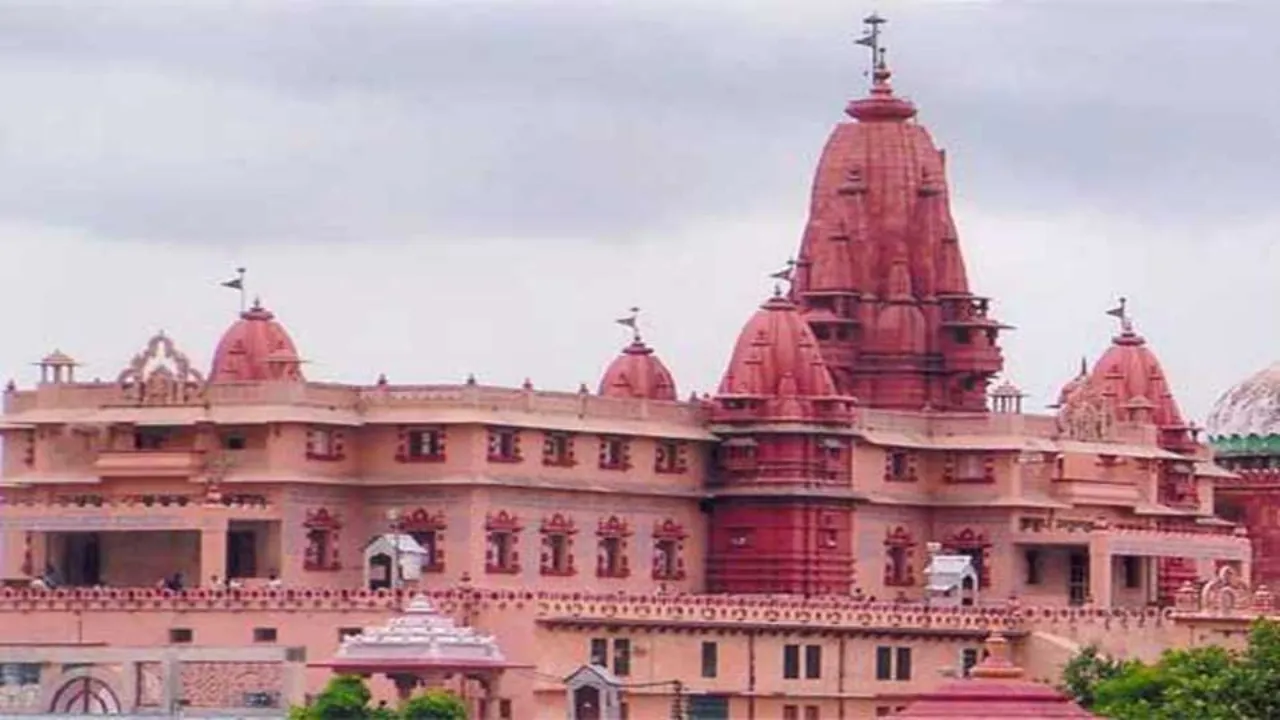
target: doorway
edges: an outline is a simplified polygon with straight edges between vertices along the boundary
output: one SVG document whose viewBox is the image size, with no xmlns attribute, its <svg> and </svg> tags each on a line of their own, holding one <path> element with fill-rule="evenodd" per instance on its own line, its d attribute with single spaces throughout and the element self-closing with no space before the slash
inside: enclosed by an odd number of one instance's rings
<svg viewBox="0 0 1280 720">
<path fill-rule="evenodd" d="M 601 709 L 601 693 L 599 688 L 591 685 L 584 685 L 574 690 L 574 714 L 575 720 L 601 720 L 602 716 Z"/>
<path fill-rule="evenodd" d="M 369 590 L 391 589 L 392 571 L 392 560 L 390 556 L 384 553 L 378 553 L 369 558 Z"/>
<path fill-rule="evenodd" d="M 230 529 L 227 534 L 227 578 L 252 578 L 257 576 L 257 535 L 253 529 Z"/>
<path fill-rule="evenodd" d="M 69 586 L 96 586 L 102 584 L 102 541 L 99 533 L 65 533 L 63 537 L 63 548 L 61 569 L 62 581 Z"/>
</svg>

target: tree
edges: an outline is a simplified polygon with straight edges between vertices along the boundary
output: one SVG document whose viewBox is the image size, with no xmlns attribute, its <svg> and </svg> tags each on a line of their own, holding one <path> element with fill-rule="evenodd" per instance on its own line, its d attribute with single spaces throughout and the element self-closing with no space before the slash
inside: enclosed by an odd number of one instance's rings
<svg viewBox="0 0 1280 720">
<path fill-rule="evenodd" d="M 332 678 L 321 693 L 316 696 L 310 705 L 300 708 L 294 707 L 290 712 L 290 720 L 371 720 L 373 713 L 368 706 L 371 695 L 363 680 L 358 676 L 340 675 Z"/>
<path fill-rule="evenodd" d="M 1148 664 L 1137 661 L 1121 661 L 1101 655 L 1095 647 L 1085 648 L 1064 668 L 1063 689 L 1084 706 L 1099 715 L 1117 720 L 1264 720 L 1280 717 L 1280 623 L 1259 619 L 1252 625 L 1247 649 L 1238 652 L 1215 646 L 1166 651 L 1157 663 Z"/>
<path fill-rule="evenodd" d="M 466 707 L 462 700 L 452 693 L 444 690 L 429 690 L 414 697 L 407 702 L 401 711 L 401 717 L 405 720 L 468 720 L 468 715 Z"/>
</svg>

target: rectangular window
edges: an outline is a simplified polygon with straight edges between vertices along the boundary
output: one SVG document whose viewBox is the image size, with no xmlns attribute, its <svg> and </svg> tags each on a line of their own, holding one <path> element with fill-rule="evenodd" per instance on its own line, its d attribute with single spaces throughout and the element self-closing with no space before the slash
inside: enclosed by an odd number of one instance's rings
<svg viewBox="0 0 1280 720">
<path fill-rule="evenodd" d="M 975 648 L 966 648 L 962 651 L 961 660 L 961 676 L 968 677 L 972 668 L 977 665 L 979 658 L 979 651 Z"/>
<path fill-rule="evenodd" d="M 985 464 L 985 459 L 983 455 L 976 453 L 962 453 L 957 456 L 956 467 L 956 479 L 960 481 L 980 481 L 986 479 Z"/>
<path fill-rule="evenodd" d="M 621 677 L 626 677 L 630 675 L 631 644 L 629 639 L 620 638 L 614 640 L 614 664 L 613 671 L 616 676 Z"/>
<path fill-rule="evenodd" d="M 715 642 L 703 642 L 701 646 L 701 674 L 703 678 L 716 678 L 718 671 L 718 644 Z"/>
<path fill-rule="evenodd" d="M 189 628 L 171 628 L 169 631 L 169 644 L 188 644 L 193 642 L 194 636 L 193 630 Z"/>
<path fill-rule="evenodd" d="M 418 428 L 407 431 L 405 438 L 405 451 L 406 459 L 413 461 L 431 461 L 444 459 L 444 440 L 443 433 L 440 429 Z"/>
<path fill-rule="evenodd" d="M 821 645 L 807 645 L 805 648 L 805 675 L 806 679 L 818 679 L 821 677 L 822 649 Z"/>
<path fill-rule="evenodd" d="M 809 705 L 804 707 L 804 716 L 805 720 L 820 720 L 820 714 L 818 706 Z"/>
<path fill-rule="evenodd" d="M 358 627 L 340 627 L 337 632 L 338 636 L 338 640 L 340 644 L 347 638 L 357 636 L 362 633 L 362 629 Z"/>
<path fill-rule="evenodd" d="M 800 720 L 799 711 L 799 706 L 795 705 L 784 705 L 783 710 L 783 720 Z"/>
<path fill-rule="evenodd" d="M 277 642 L 277 629 L 270 627 L 259 627 L 253 629 L 253 641 L 256 643 L 273 643 Z"/>
<path fill-rule="evenodd" d="M 912 663 L 912 650 L 908 647 L 898 647 L 896 650 L 895 680 L 902 681 L 907 681 L 911 679 Z"/>
<path fill-rule="evenodd" d="M 912 479 L 910 476 L 910 466 L 907 454 L 901 451 L 892 451 L 888 453 L 886 479 L 890 481 L 908 481 Z"/>
<path fill-rule="evenodd" d="M 671 440 L 662 440 L 657 443 L 655 453 L 655 472 L 662 474 L 676 474 L 685 472 L 683 458 L 683 443 Z"/>
<path fill-rule="evenodd" d="M 1141 587 L 1142 583 L 1142 569 L 1141 558 L 1133 556 L 1124 556 L 1122 560 L 1124 579 L 1124 585 L 1126 589 L 1136 589 Z"/>
<path fill-rule="evenodd" d="M 601 438 L 599 454 L 599 465 L 600 469 L 617 470 L 623 470 L 628 469 L 628 445 L 626 439 L 614 437 Z"/>
<path fill-rule="evenodd" d="M 519 462 L 521 458 L 519 440 L 519 430 L 504 428 L 496 429 L 490 429 L 488 439 L 488 460 L 492 462 Z"/>
<path fill-rule="evenodd" d="M 573 446 L 572 436 L 567 433 L 548 433 L 544 438 L 543 465 L 550 466 L 569 467 L 574 465 Z"/>
<path fill-rule="evenodd" d="M 308 428 L 306 436 L 306 457 L 311 460 L 334 461 L 342 460 L 344 456 L 341 432 L 328 428 Z"/>
<path fill-rule="evenodd" d="M 1025 553 L 1026 573 L 1025 584 L 1029 586 L 1036 586 L 1041 584 L 1042 580 L 1041 556 L 1040 551 L 1033 549 L 1027 549 Z"/>
<path fill-rule="evenodd" d="M 235 451 L 247 449 L 247 441 L 245 436 L 238 434 L 227 434 L 222 437 L 222 445 L 223 449 Z"/>
<path fill-rule="evenodd" d="M 876 650 L 876 680 L 892 680 L 892 648 L 884 646 L 879 646 Z"/>
<path fill-rule="evenodd" d="M 607 668 L 608 666 L 608 640 L 604 638 L 592 638 L 590 641 L 590 662 L 589 664 Z"/>
<path fill-rule="evenodd" d="M 546 574 L 555 575 L 561 575 L 568 574 L 570 566 L 569 561 L 569 547 L 567 535 L 558 533 L 546 535 L 546 540 L 548 551 L 548 565 Z"/>
<path fill-rule="evenodd" d="M 798 679 L 800 676 L 800 645 L 784 645 L 783 672 L 784 679 Z"/>
<path fill-rule="evenodd" d="M 512 701 L 509 699 L 499 699 L 499 720 L 511 720 L 512 716 Z"/>
<path fill-rule="evenodd" d="M 168 439 L 168 431 L 156 428 L 145 428 L 134 431 L 134 444 L 135 450 L 142 451 L 158 451 L 163 449 L 167 443 Z"/>
</svg>

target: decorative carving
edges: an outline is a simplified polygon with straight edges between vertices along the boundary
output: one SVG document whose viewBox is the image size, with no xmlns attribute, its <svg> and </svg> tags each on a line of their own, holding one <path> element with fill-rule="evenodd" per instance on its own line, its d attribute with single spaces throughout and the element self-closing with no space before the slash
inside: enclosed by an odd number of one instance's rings
<svg viewBox="0 0 1280 720">
<path fill-rule="evenodd" d="M 304 553 L 304 569 L 310 571 L 335 571 L 341 569 L 339 546 L 339 532 L 342 526 L 339 517 L 331 513 L 326 507 L 313 511 L 308 511 L 303 525 L 306 532 L 306 545 Z"/>
<path fill-rule="evenodd" d="M 1113 438 L 1115 421 L 1114 409 L 1108 399 L 1092 388 L 1089 383 L 1084 383 L 1064 399 L 1059 410 L 1057 418 L 1059 432 L 1074 440 L 1089 442 L 1108 441 Z"/>
<path fill-rule="evenodd" d="M 599 522 L 597 530 L 598 545 L 597 566 L 597 577 L 608 578 L 629 578 L 630 570 L 627 555 L 627 540 L 632 534 L 628 522 L 614 515 Z"/>
<path fill-rule="evenodd" d="M 689 536 L 684 527 L 671 518 L 654 522 L 653 537 L 653 565 L 651 574 L 652 580 L 673 581 L 684 580 L 686 576 L 684 557 L 684 540 Z"/>
<path fill-rule="evenodd" d="M 503 510 L 496 514 L 489 514 L 486 519 L 486 572 L 493 574 L 518 574 L 520 570 L 519 557 L 517 547 L 522 527 L 515 515 Z"/>
<path fill-rule="evenodd" d="M 884 543 L 886 559 L 884 574 L 884 584 L 889 587 L 898 586 L 902 587 L 915 585 L 914 566 L 914 549 L 916 543 L 911 533 L 904 526 L 897 526 L 891 530 L 887 529 Z"/>
<path fill-rule="evenodd" d="M 576 576 L 573 551 L 573 537 L 577 532 L 576 524 L 571 517 L 567 517 L 558 512 L 549 518 L 542 521 L 540 531 L 542 538 L 542 551 L 540 561 L 540 571 L 543 576 Z"/>
<path fill-rule="evenodd" d="M 986 588 L 990 586 L 990 573 L 992 544 L 985 533 L 981 533 L 969 528 L 965 528 L 950 536 L 943 544 L 945 552 L 949 553 L 969 555 L 979 576 L 979 588 Z"/>
<path fill-rule="evenodd" d="M 202 403 L 205 398 L 205 378 L 191 364 L 185 354 L 179 352 L 171 339 L 163 333 L 159 333 L 150 339 L 142 352 L 134 356 L 128 367 L 119 374 L 117 380 L 126 399 L 139 405 L 181 405 Z"/>
<path fill-rule="evenodd" d="M 1250 598 L 1248 587 L 1240 577 L 1237 568 L 1228 564 L 1219 568 L 1216 577 L 1204 585 L 1200 592 L 1200 609 L 1205 612 L 1227 614 L 1247 609 Z"/>
<path fill-rule="evenodd" d="M 400 531 L 413 537 L 427 553 L 423 559 L 422 572 L 443 572 L 445 565 L 444 532 L 447 527 L 446 515 L 443 510 L 433 514 L 420 506 L 400 520 L 398 526 Z"/>
</svg>

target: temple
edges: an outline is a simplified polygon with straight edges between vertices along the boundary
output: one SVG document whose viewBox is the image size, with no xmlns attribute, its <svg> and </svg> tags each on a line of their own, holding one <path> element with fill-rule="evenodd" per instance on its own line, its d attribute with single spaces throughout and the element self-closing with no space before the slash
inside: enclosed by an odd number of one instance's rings
<svg viewBox="0 0 1280 720">
<path fill-rule="evenodd" d="M 680 400 L 674 375 L 637 331 L 606 365 L 595 391 L 486 386 L 472 376 L 459 383 L 327 382 L 302 372 L 304 346 L 261 301 L 243 309 L 217 342 L 159 333 L 103 381 L 77 380 L 75 359 L 60 350 L 46 355 L 32 384 L 10 383 L 3 396 L 0 529 L 0 714 L 39 713 L 183 706 L 240 711 L 299 704 L 337 671 L 367 675 L 379 697 L 393 702 L 427 686 L 457 691 L 478 718 L 608 720 L 667 717 L 808 720 L 889 717 L 993 717 L 995 696 L 1012 697 L 1003 717 L 1088 716 L 1043 685 L 1084 644 L 1147 660 L 1174 646 L 1239 640 L 1250 616 L 1275 613 L 1274 598 L 1255 583 L 1280 577 L 1280 540 L 1264 512 L 1277 490 L 1277 372 L 1268 371 L 1225 396 L 1209 425 L 1218 456 L 1178 408 L 1175 387 L 1124 301 L 1112 313 L 1120 328 L 1096 361 L 1067 380 L 1051 413 L 1024 412 L 1022 392 L 1002 372 L 999 324 L 989 300 L 972 292 L 950 199 L 945 158 L 919 120 L 917 106 L 895 93 L 875 16 L 863 41 L 875 58 L 869 94 L 853 101 L 823 150 L 789 283 L 749 309 L 715 393 Z M 213 349 L 208 365 L 191 360 L 185 342 Z M 217 672 L 183 671 L 184 663 L 221 663 Z"/>
</svg>

